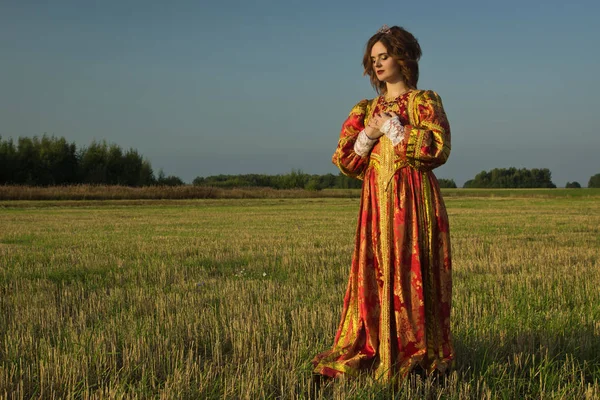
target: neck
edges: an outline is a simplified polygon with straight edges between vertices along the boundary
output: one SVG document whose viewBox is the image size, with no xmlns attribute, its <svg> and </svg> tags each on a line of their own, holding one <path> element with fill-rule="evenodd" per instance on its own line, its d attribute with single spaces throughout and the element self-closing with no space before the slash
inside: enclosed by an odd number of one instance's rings
<svg viewBox="0 0 600 400">
<path fill-rule="evenodd" d="M 399 96 L 405 93 L 411 89 L 402 81 L 398 81 L 400 82 L 386 82 L 386 93 L 385 97 L 388 98 L 394 98 Z"/>
</svg>

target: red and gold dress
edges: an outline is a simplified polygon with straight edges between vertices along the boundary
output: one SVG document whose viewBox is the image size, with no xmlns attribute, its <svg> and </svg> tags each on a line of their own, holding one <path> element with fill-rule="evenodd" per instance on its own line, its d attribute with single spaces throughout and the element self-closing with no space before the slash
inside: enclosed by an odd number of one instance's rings
<svg viewBox="0 0 600 400">
<path fill-rule="evenodd" d="M 450 153 L 450 128 L 440 97 L 433 91 L 412 90 L 390 102 L 385 102 L 383 97 L 358 102 L 343 125 L 337 149 L 332 160 L 345 175 L 363 179 L 359 215 L 349 279 L 341 318 L 332 349 L 316 356 L 313 361 L 316 373 L 332 377 L 343 374 L 355 375 L 361 370 L 372 370 L 377 380 L 390 381 L 396 376 L 404 377 L 417 364 L 430 373 L 436 369 L 443 372 L 450 366 L 454 357 L 450 327 L 451 295 L 451 254 L 448 216 L 433 169 L 445 163 Z M 404 128 L 405 139 L 395 146 L 387 136 L 382 136 L 367 155 L 362 157 L 353 150 L 357 137 L 367 124 L 371 116 L 385 111 L 397 113 Z"/>
</svg>

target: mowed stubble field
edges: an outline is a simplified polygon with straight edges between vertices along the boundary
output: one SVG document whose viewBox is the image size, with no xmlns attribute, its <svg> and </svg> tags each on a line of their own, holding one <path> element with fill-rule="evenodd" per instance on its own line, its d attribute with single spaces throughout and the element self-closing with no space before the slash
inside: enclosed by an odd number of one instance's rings
<svg viewBox="0 0 600 400">
<path fill-rule="evenodd" d="M 282 199 L 103 202 L 0 202 L 0 399 L 28 398 L 295 399 L 386 399 L 390 398 L 507 399 L 595 399 L 600 397 L 600 192 L 587 189 L 577 192 L 556 189 L 550 196 L 546 191 L 522 191 L 501 197 L 473 191 L 471 196 L 446 196 L 451 225 L 454 279 L 452 324 L 456 350 L 456 369 L 444 382 L 412 376 L 399 387 L 380 385 L 365 376 L 357 380 L 322 383 L 312 377 L 310 358 L 331 345 L 340 315 L 353 245 L 358 199 Z"/>
</svg>

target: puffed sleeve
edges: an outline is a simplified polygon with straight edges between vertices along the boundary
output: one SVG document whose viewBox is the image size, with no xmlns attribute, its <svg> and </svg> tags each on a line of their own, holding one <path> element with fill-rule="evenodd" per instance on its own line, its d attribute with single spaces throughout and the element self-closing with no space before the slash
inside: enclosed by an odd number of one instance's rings
<svg viewBox="0 0 600 400">
<path fill-rule="evenodd" d="M 429 90 L 421 93 L 414 99 L 415 104 L 409 112 L 413 113 L 411 121 L 416 125 L 407 125 L 404 127 L 407 140 L 406 147 L 406 158 L 410 166 L 416 169 L 425 171 L 433 169 L 445 163 L 449 156 L 451 148 L 450 129 L 446 114 L 443 108 L 442 101 L 438 94 L 433 91 Z"/>
<path fill-rule="evenodd" d="M 362 179 L 366 168 L 369 162 L 369 155 L 361 156 L 356 153 L 354 149 L 359 133 L 364 129 L 364 121 L 369 101 L 365 99 L 360 102 L 353 107 L 348 117 L 343 123 L 336 151 L 333 155 L 332 161 L 340 170 L 344 174 L 353 178 Z"/>
</svg>

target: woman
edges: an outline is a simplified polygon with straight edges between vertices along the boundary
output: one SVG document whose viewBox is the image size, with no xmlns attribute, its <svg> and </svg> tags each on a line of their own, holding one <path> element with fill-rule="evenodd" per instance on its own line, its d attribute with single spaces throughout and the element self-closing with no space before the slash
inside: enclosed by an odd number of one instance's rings
<svg viewBox="0 0 600 400">
<path fill-rule="evenodd" d="M 404 377 L 415 367 L 430 373 L 434 371 L 445 372 L 454 358 L 450 326 L 451 290 L 451 261 L 448 217 L 436 178 L 431 170 L 445 163 L 450 153 L 450 129 L 440 98 L 435 92 L 416 90 L 421 49 L 415 37 L 401 27 L 384 26 L 368 40 L 363 61 L 365 73 L 380 96 L 359 102 L 343 124 L 337 149 L 332 160 L 344 174 L 364 180 L 351 269 L 340 323 L 332 349 L 316 356 L 313 362 L 316 373 L 328 376 L 355 375 L 361 370 L 371 370 L 379 381 L 390 381 L 396 376 Z"/>
</svg>

